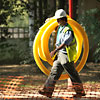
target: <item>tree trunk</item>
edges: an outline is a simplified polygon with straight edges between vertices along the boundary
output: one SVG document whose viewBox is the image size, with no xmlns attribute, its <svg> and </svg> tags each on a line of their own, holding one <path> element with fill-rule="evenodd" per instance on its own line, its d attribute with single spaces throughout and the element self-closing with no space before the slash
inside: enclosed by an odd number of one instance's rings
<svg viewBox="0 0 100 100">
<path fill-rule="evenodd" d="M 59 9 L 65 9 L 65 3 L 66 5 L 65 0 L 58 0 L 59 4 L 58 2 L 59 5 L 58 6 Z"/>
<path fill-rule="evenodd" d="M 37 0 L 35 0 L 34 3 L 34 24 L 35 22 L 34 27 L 34 31 L 37 32 L 38 27 L 37 23 L 38 21 L 38 17 L 37 10 L 38 12 L 37 6 L 38 8 L 37 4 Z"/>
<path fill-rule="evenodd" d="M 34 2 L 35 1 L 31 2 L 33 1 L 31 0 L 29 2 L 29 8 L 30 6 L 29 11 L 29 40 L 30 54 L 28 55 L 32 56 L 33 55 L 33 51 L 32 53 L 33 50 L 32 48 L 33 46 L 33 41 L 35 37 L 34 24 L 34 4 L 33 6 Z"/>
<path fill-rule="evenodd" d="M 57 8 L 57 3 L 56 5 L 57 0 L 48 0 L 48 5 L 50 6 L 49 11 L 50 9 L 50 14 L 48 15 L 53 16 L 54 16 L 55 12 Z"/>
<path fill-rule="evenodd" d="M 39 0 L 39 25 L 40 27 L 43 23 L 43 9 L 42 4 L 43 0 Z"/>
<path fill-rule="evenodd" d="M 48 12 L 48 1 L 47 0 L 43 0 L 43 5 L 44 3 L 43 7 L 44 13 L 44 22 L 45 20 L 46 19 L 48 18 L 48 14 L 51 12 Z"/>
<path fill-rule="evenodd" d="M 34 23 L 34 0 L 32 3 L 32 0 L 29 0 L 29 7 L 30 5 L 29 14 L 29 45 L 32 49 L 33 43 L 33 41 L 35 36 Z"/>
<path fill-rule="evenodd" d="M 76 20 L 78 16 L 77 12 L 78 6 L 78 0 L 73 0 L 73 19 Z"/>
</svg>

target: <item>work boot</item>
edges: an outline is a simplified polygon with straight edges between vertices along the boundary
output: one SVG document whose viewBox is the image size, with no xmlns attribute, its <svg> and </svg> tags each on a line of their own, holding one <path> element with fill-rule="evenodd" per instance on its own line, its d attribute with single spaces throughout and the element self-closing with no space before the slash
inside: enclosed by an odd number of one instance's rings
<svg viewBox="0 0 100 100">
<path fill-rule="evenodd" d="M 83 88 L 83 84 L 76 83 L 75 82 L 73 87 L 75 90 L 76 94 L 72 96 L 75 97 L 81 97 L 86 95 L 84 89 Z"/>
<path fill-rule="evenodd" d="M 52 93 L 47 91 L 41 90 L 39 90 L 39 94 L 46 96 L 50 98 L 52 97 Z"/>
<path fill-rule="evenodd" d="M 79 98 L 86 95 L 85 93 L 78 93 L 74 95 L 73 94 L 73 98 L 78 98 L 79 96 Z"/>
</svg>

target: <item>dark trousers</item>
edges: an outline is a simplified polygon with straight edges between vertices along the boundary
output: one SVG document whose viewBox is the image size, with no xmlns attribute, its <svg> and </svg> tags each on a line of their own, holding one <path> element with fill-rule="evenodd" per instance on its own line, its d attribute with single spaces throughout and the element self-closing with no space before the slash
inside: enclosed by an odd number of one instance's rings
<svg viewBox="0 0 100 100">
<path fill-rule="evenodd" d="M 68 57 L 67 55 L 62 53 L 63 52 L 59 52 L 53 63 L 53 67 L 52 68 L 49 76 L 45 83 L 44 88 L 44 90 L 48 92 L 53 93 L 55 85 L 57 81 L 61 75 L 64 70 L 64 68 L 67 72 L 72 82 L 73 86 L 74 90 L 75 88 L 76 93 L 80 93 L 80 92 L 84 91 L 83 88 L 82 83 L 79 76 L 77 71 L 76 70 L 74 66 L 74 62 L 70 62 L 69 64 Z"/>
</svg>

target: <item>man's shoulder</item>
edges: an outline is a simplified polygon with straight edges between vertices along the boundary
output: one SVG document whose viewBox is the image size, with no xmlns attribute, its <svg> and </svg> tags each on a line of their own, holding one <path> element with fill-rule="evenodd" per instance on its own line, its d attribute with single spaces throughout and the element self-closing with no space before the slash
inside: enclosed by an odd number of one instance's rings
<svg viewBox="0 0 100 100">
<path fill-rule="evenodd" d="M 65 33 L 69 30 L 71 29 L 67 26 L 66 26 L 63 31 Z"/>
</svg>

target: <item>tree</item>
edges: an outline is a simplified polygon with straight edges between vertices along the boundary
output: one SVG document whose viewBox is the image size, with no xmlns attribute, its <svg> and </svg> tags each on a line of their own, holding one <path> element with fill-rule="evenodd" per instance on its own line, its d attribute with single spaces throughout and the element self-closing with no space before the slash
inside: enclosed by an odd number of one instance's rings
<svg viewBox="0 0 100 100">
<path fill-rule="evenodd" d="M 23 14 L 24 6 L 23 8 L 24 4 L 20 4 L 23 3 L 19 0 L 1 0 L 0 3 L 0 25 L 2 25 L 7 26 L 10 20 L 10 16 L 11 17 Z"/>
<path fill-rule="evenodd" d="M 0 25 L 7 25 L 8 21 L 7 23 L 8 20 L 7 20 L 10 15 L 11 15 L 13 11 L 12 8 L 14 7 L 11 6 L 13 2 L 10 1 L 12 0 L 1 0 L 0 3 Z"/>
<path fill-rule="evenodd" d="M 81 15 L 79 19 L 79 23 L 85 28 L 86 32 L 88 35 L 88 37 L 91 42 L 89 43 L 90 45 L 90 51 L 89 55 L 88 60 L 91 61 L 99 62 L 100 60 L 100 27 L 99 29 L 100 25 L 100 19 L 99 18 L 100 14 L 100 10 L 98 9 L 91 9 L 89 10 L 85 12 L 83 12 L 85 13 Z"/>
</svg>

